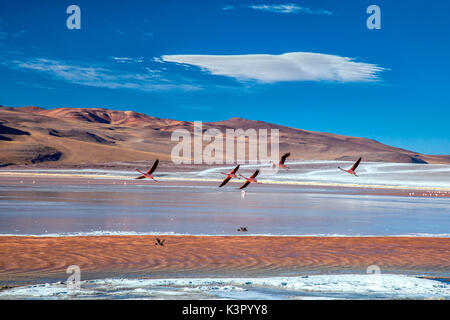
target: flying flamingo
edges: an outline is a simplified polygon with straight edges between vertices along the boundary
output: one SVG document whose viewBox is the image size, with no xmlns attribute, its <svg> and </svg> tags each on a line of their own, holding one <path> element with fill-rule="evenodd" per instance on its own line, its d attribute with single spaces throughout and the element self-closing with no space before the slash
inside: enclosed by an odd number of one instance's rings
<svg viewBox="0 0 450 320">
<path fill-rule="evenodd" d="M 248 178 L 245 177 L 241 175 L 239 176 L 243 177 L 246 181 L 241 186 L 239 189 L 243 189 L 249 185 L 249 184 L 253 182 L 254 183 L 259 183 L 261 182 L 257 182 L 256 177 L 259 173 L 259 170 L 257 170 Z"/>
<path fill-rule="evenodd" d="M 220 172 L 222 174 L 227 176 L 222 182 L 219 186 L 220 187 L 221 187 L 228 183 L 228 181 L 232 178 L 241 178 L 237 177 L 236 173 L 238 170 L 240 166 L 241 165 L 237 165 L 232 171 L 228 173 Z"/>
<path fill-rule="evenodd" d="M 286 160 L 290 155 L 290 152 L 286 153 L 280 158 L 280 161 L 277 166 L 280 168 L 283 168 L 290 169 L 284 164 Z"/>
<path fill-rule="evenodd" d="M 355 171 L 361 161 L 361 156 L 353 165 L 349 170 L 342 169 L 342 168 L 338 166 L 339 169 L 343 171 L 353 175 L 358 176 Z"/>
<path fill-rule="evenodd" d="M 135 170 L 137 171 L 142 174 L 142 175 L 134 179 L 141 179 L 148 178 L 152 179 L 156 182 L 158 182 L 152 175 L 152 174 L 155 170 L 158 165 L 159 162 L 158 158 L 154 163 L 152 167 L 145 173 L 137 169 Z"/>
</svg>

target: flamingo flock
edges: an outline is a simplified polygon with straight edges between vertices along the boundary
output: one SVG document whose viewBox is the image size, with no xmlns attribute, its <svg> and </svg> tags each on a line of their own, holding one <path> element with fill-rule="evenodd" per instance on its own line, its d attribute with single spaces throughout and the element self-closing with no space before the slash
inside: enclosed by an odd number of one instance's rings
<svg viewBox="0 0 450 320">
<path fill-rule="evenodd" d="M 234 169 L 227 173 L 223 172 L 219 173 L 226 176 L 225 178 L 218 187 L 220 188 L 226 185 L 231 179 L 235 178 L 239 179 L 243 178 L 245 181 L 239 188 L 242 192 L 242 197 L 245 198 L 245 193 L 244 189 L 252 183 L 261 184 L 256 179 L 260 171 L 256 170 L 251 176 L 247 177 L 237 173 L 241 165 L 237 165 Z M 155 171 L 159 163 L 158 158 L 153 164 L 151 168 L 145 173 L 137 169 L 136 171 L 142 174 L 134 179 L 151 179 L 158 182 L 152 175 Z M 272 163 L 272 167 L 277 167 L 283 169 L 289 169 L 285 163 L 287 158 L 291 155 L 289 151 L 281 156 L 280 160 L 278 164 Z M 352 175 L 358 176 L 355 171 L 359 165 L 362 159 L 361 160 L 361 156 L 353 165 L 350 169 L 346 170 L 338 166 L 338 170 L 339 169 Z M 155 244 L 157 246 L 164 246 L 164 241 L 156 237 Z M 237 229 L 238 232 L 248 232 L 248 227 L 244 226 Z"/>
<path fill-rule="evenodd" d="M 243 178 L 245 181 L 238 189 L 244 189 L 251 183 L 260 184 L 262 183 L 255 180 L 259 173 L 259 170 L 257 170 L 250 176 L 248 178 L 242 175 L 237 173 L 241 165 L 237 165 L 233 170 L 227 173 L 223 172 L 219 173 L 226 176 L 219 186 L 219 188 L 224 186 L 233 178 L 239 179 Z M 142 174 L 134 179 L 146 179 L 144 178 L 152 179 L 156 182 L 158 182 L 152 175 L 155 171 L 160 161 L 157 159 L 149 170 L 145 173 L 137 169 L 136 171 Z M 281 156 L 280 160 L 278 164 L 272 163 L 272 167 L 277 167 L 283 169 L 289 169 L 285 163 L 287 158 L 291 155 L 289 151 Z M 358 176 L 355 171 L 362 159 L 361 156 L 353 165 L 350 169 L 346 170 L 338 166 L 338 170 L 339 169 L 352 175 Z"/>
</svg>

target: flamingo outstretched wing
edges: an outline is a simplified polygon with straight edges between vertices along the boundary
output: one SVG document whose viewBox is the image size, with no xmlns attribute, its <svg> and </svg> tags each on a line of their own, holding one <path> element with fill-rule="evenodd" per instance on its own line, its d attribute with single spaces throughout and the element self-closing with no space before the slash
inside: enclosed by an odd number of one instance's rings
<svg viewBox="0 0 450 320">
<path fill-rule="evenodd" d="M 280 164 L 284 164 L 285 160 L 290 156 L 290 152 L 289 152 L 285 154 L 281 157 Z"/>
<path fill-rule="evenodd" d="M 356 169 L 361 161 L 362 158 L 360 157 L 355 163 L 352 167 L 351 170 L 354 170 L 352 171 L 356 170 Z"/>
<path fill-rule="evenodd" d="M 235 174 L 238 170 L 240 166 L 239 164 L 230 172 L 233 174 Z"/>
<path fill-rule="evenodd" d="M 245 183 L 244 181 L 244 185 L 243 183 L 239 188 L 239 189 L 243 189 L 249 185 L 250 183 L 250 181 L 246 181 Z"/>
<path fill-rule="evenodd" d="M 146 178 L 145 173 L 139 170 L 140 169 L 134 169 L 142 175 L 134 179 L 141 179 Z"/>
<path fill-rule="evenodd" d="M 150 174 L 152 174 L 155 170 L 158 165 L 159 161 L 158 158 L 154 163 L 152 167 L 149 169 L 147 173 Z"/>
<path fill-rule="evenodd" d="M 255 177 L 259 174 L 259 170 L 256 170 L 252 175 L 252 176 L 249 177 L 251 178 L 257 178 Z"/>
<path fill-rule="evenodd" d="M 221 187 L 228 183 L 228 182 L 231 178 L 232 177 L 229 177 L 225 178 L 221 184 L 218 186 Z"/>
</svg>

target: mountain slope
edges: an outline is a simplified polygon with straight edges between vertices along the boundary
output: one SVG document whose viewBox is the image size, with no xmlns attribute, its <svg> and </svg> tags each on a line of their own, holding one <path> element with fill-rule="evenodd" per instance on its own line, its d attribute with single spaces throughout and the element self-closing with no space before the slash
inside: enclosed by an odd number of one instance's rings
<svg viewBox="0 0 450 320">
<path fill-rule="evenodd" d="M 109 163 L 107 162 L 149 160 L 157 158 L 164 160 L 170 160 L 171 151 L 178 141 L 171 141 L 171 133 L 177 129 L 184 129 L 193 132 L 193 122 L 162 119 L 131 111 L 118 111 L 99 108 L 60 108 L 47 110 L 39 107 L 24 107 L 20 108 L 0 107 L 0 164 L 19 164 L 52 161 L 69 164 Z M 224 133 L 229 129 L 280 129 L 280 152 L 291 151 L 291 159 L 344 160 L 353 160 L 360 156 L 366 161 L 374 161 L 416 163 L 450 163 L 450 156 L 425 155 L 406 150 L 385 145 L 373 140 L 305 130 L 281 126 L 260 121 L 233 118 L 223 121 L 203 123 L 203 131 L 214 127 Z"/>
</svg>

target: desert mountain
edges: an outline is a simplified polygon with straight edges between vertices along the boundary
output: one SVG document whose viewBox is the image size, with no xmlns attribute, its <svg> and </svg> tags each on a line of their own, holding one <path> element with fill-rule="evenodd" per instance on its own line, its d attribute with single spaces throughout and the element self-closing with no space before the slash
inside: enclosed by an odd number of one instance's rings
<svg viewBox="0 0 450 320">
<path fill-rule="evenodd" d="M 0 165 L 35 163 L 50 161 L 66 164 L 87 164 L 159 159 L 170 160 L 171 150 L 177 142 L 171 140 L 171 133 L 177 129 L 184 129 L 193 132 L 193 122 L 162 119 L 131 111 L 118 111 L 101 108 L 67 108 L 47 109 L 29 106 L 16 108 L 8 107 L 0 107 Z M 203 129 L 216 128 L 225 133 L 225 129 L 280 129 L 280 152 L 291 151 L 291 159 L 342 160 L 353 160 L 361 156 L 366 161 L 376 161 L 414 163 L 450 163 L 450 156 L 425 155 L 411 151 L 393 147 L 369 139 L 302 130 L 259 121 L 233 118 L 223 121 L 203 123 Z"/>
</svg>

